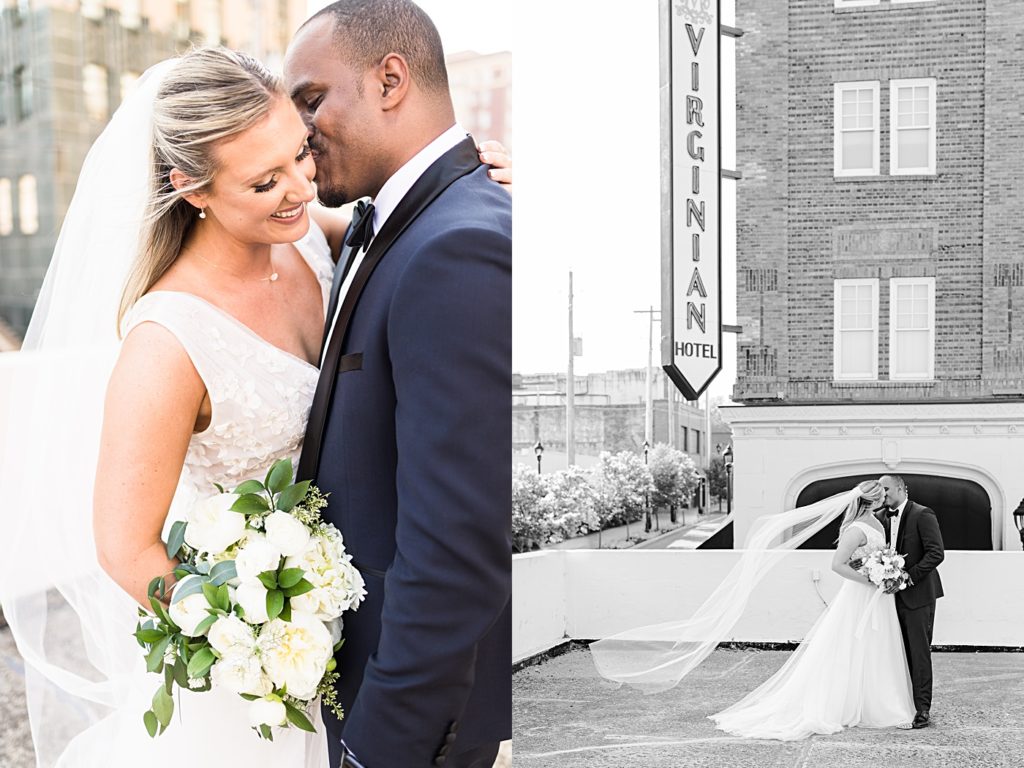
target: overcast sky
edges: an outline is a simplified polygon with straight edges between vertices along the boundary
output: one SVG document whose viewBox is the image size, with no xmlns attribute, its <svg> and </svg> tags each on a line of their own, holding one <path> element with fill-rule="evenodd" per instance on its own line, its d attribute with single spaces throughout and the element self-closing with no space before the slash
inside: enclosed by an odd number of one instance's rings
<svg viewBox="0 0 1024 768">
<path fill-rule="evenodd" d="M 447 52 L 512 50 L 514 57 L 513 129 L 515 141 L 514 370 L 521 373 L 565 371 L 568 351 L 567 296 L 568 271 L 575 272 L 575 334 L 583 338 L 583 356 L 576 360 L 577 374 L 647 365 L 648 317 L 633 312 L 660 304 L 659 121 L 658 4 L 540 2 L 535 0 L 418 0 L 438 26 Z M 723 181 L 723 319 L 735 323 L 734 181 Z M 724 370 L 711 386 L 712 396 L 729 394 L 735 373 L 735 339 L 725 335 Z M 731 106 L 734 86 L 733 42 L 723 38 L 722 101 Z M 723 116 L 723 167 L 734 167 L 734 113 L 730 106 Z M 723 23 L 733 24 L 733 0 L 722 0 Z M 655 366 L 658 362 L 659 327 L 655 325 Z M 311 0 L 311 11 L 326 4 Z"/>
</svg>

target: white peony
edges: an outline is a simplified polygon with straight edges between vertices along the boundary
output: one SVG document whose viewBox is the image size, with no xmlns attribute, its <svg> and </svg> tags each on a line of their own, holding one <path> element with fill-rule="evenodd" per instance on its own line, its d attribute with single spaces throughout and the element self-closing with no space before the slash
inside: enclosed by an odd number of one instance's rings
<svg viewBox="0 0 1024 768">
<path fill-rule="evenodd" d="M 309 544 L 310 534 L 306 526 L 300 522 L 287 512 L 275 511 L 264 519 L 267 540 L 285 556 L 297 555 L 304 551 Z"/>
<path fill-rule="evenodd" d="M 266 604 L 267 596 L 267 590 L 258 579 L 246 579 L 235 589 L 235 602 L 242 607 L 245 613 L 245 620 L 252 624 L 261 624 L 268 620 Z"/>
<path fill-rule="evenodd" d="M 323 622 L 310 615 L 293 612 L 291 622 L 275 619 L 264 626 L 257 641 L 264 669 L 278 689 L 286 685 L 289 695 L 306 700 L 313 698 L 333 651 L 330 632 Z"/>
<path fill-rule="evenodd" d="M 264 534 L 249 532 L 245 541 L 236 555 L 235 564 L 237 576 L 243 581 L 256 577 L 264 571 L 276 571 L 280 563 L 281 551 L 269 541 Z"/>
<path fill-rule="evenodd" d="M 263 696 L 273 691 L 273 685 L 269 678 L 263 670 L 258 656 L 238 654 L 224 657 L 215 663 L 211 671 L 212 685 L 229 690 L 237 694 L 246 694 Z"/>
<path fill-rule="evenodd" d="M 287 716 L 287 711 L 283 703 L 278 700 L 258 699 L 251 702 L 248 709 L 249 724 L 256 728 L 261 725 L 280 726 L 285 724 Z"/>
<path fill-rule="evenodd" d="M 183 634 L 192 637 L 201 636 L 206 633 L 197 633 L 196 629 L 198 625 L 210 615 L 208 611 L 210 606 L 204 594 L 200 591 L 171 604 L 168 610 L 169 616 L 175 624 L 181 628 Z M 188 575 L 177 584 L 175 590 L 180 589 L 193 580 L 202 580 L 202 577 L 195 575 Z"/>
<path fill-rule="evenodd" d="M 232 614 L 218 618 L 208 631 L 207 637 L 210 644 L 222 658 L 233 656 L 252 656 L 255 652 L 256 638 L 252 628 L 242 620 Z"/>
<path fill-rule="evenodd" d="M 356 609 L 366 595 L 364 582 L 361 574 L 351 563 L 351 558 L 345 552 L 341 534 L 331 526 L 324 534 L 312 536 L 309 545 L 301 555 L 287 558 L 285 562 L 285 568 L 301 568 L 305 571 L 304 578 L 314 585 L 314 590 L 290 599 L 292 609 L 314 615 L 323 621 L 329 621 L 339 616 L 346 610 Z"/>
<path fill-rule="evenodd" d="M 241 538 L 245 532 L 246 519 L 244 515 L 229 509 L 239 497 L 235 494 L 226 493 L 213 495 L 194 504 L 188 512 L 184 539 L 189 546 L 199 551 L 214 555 L 220 554 Z"/>
</svg>

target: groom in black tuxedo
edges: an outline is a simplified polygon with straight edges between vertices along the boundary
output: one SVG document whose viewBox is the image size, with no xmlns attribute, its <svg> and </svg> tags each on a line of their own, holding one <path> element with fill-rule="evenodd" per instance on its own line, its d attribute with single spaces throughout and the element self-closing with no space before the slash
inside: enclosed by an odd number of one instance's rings
<svg viewBox="0 0 1024 768">
<path fill-rule="evenodd" d="M 297 33 L 285 61 L 285 77 L 293 100 L 309 127 L 320 200 L 331 207 L 369 196 L 375 203 L 360 207 L 346 240 L 328 312 L 327 340 L 298 473 L 331 495 L 326 517 L 337 526 L 366 582 L 368 596 L 357 612 L 345 615 L 344 645 L 338 655 L 339 699 L 347 713 L 342 722 L 325 710 L 332 766 L 492 768 L 500 741 L 511 737 L 511 199 L 505 189 L 489 181 L 472 139 L 455 123 L 440 39 L 429 17 L 408 0 L 339 0 L 311 18 Z"/>
<path fill-rule="evenodd" d="M 880 516 L 886 535 L 886 541 L 905 557 L 905 568 L 911 580 L 904 590 L 897 591 L 895 601 L 909 666 L 916 712 L 912 725 L 914 729 L 928 727 L 932 692 L 932 669 L 930 652 L 936 603 L 937 599 L 943 596 L 942 584 L 936 568 L 944 558 L 944 549 L 940 530 L 934 511 L 909 500 L 905 481 L 899 475 L 885 475 L 878 480 L 885 490 L 885 507 Z"/>
</svg>

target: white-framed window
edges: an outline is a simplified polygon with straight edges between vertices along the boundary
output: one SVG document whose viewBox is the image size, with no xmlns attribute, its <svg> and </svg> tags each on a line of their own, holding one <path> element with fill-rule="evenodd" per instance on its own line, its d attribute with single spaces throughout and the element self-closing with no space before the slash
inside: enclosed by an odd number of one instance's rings
<svg viewBox="0 0 1024 768">
<path fill-rule="evenodd" d="M 861 81 L 855 82 L 835 83 L 834 91 L 834 176 L 846 176 L 877 175 L 879 171 L 879 81 Z"/>
<path fill-rule="evenodd" d="M 6 236 L 11 234 L 13 230 L 13 210 L 12 187 L 10 179 L 6 178 L 0 178 L 0 236 Z"/>
<path fill-rule="evenodd" d="M 35 176 L 29 174 L 19 177 L 18 188 L 18 196 L 19 228 L 22 233 L 28 235 L 35 234 L 39 229 L 37 189 Z"/>
<path fill-rule="evenodd" d="M 891 278 L 890 283 L 890 370 L 889 379 L 894 380 L 930 380 L 934 378 L 935 315 L 935 278 Z"/>
<path fill-rule="evenodd" d="M 935 174 L 936 114 L 936 80 L 932 78 L 925 79 L 890 80 L 890 175 Z"/>
<path fill-rule="evenodd" d="M 836 8 L 858 7 L 879 5 L 880 0 L 834 0 L 834 4 Z"/>
<path fill-rule="evenodd" d="M 104 123 L 110 118 L 109 105 L 109 93 L 108 72 L 106 68 L 97 64 L 90 63 L 83 66 L 83 85 L 86 113 L 93 120 Z"/>
<path fill-rule="evenodd" d="M 879 281 L 875 279 L 839 279 L 835 281 L 834 306 L 834 376 L 836 380 L 878 380 L 878 331 Z"/>
</svg>

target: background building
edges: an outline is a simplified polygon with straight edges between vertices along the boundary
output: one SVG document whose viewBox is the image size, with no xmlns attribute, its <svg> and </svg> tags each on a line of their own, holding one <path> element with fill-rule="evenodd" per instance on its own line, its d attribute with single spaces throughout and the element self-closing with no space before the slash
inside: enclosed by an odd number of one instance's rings
<svg viewBox="0 0 1024 768">
<path fill-rule="evenodd" d="M 21 0 L 15 3 L 7 0 L 0 11 L 0 316 L 19 334 L 25 329 L 87 150 L 134 81 L 152 64 L 198 44 L 220 43 L 252 53 L 273 68 L 279 68 L 288 40 L 306 16 L 306 0 Z"/>
<path fill-rule="evenodd" d="M 512 54 L 506 51 L 480 55 L 474 52 L 462 52 L 449 55 L 446 60 L 453 103 L 459 123 L 478 140 L 491 139 L 501 141 L 511 152 L 512 146 Z"/>
<path fill-rule="evenodd" d="M 602 451 L 625 451 L 642 452 L 645 439 L 646 397 L 646 368 L 575 376 L 575 425 L 577 462 L 584 467 L 594 463 Z M 531 463 L 535 461 L 534 446 L 539 441 L 544 447 L 543 466 L 553 471 L 565 468 L 566 436 L 566 373 L 515 375 L 513 383 L 513 453 L 517 461 Z M 698 467 L 706 465 L 700 453 L 705 450 L 706 431 L 704 411 L 685 401 L 660 369 L 654 369 L 652 383 L 653 444 L 668 443 L 690 455 Z"/>
<path fill-rule="evenodd" d="M 1024 223 L 1019 207 L 1024 194 L 1024 123 L 1021 119 L 1024 22 L 1018 2 L 1006 0 L 737 0 L 737 25 L 747 32 L 737 43 L 737 162 L 743 175 L 737 190 L 739 357 L 734 399 L 743 406 L 725 410 L 734 430 L 738 541 L 752 517 L 816 500 L 884 471 L 906 475 L 912 498 L 935 508 L 949 549 L 1018 548 L 1012 513 L 1024 494 L 1024 478 L 1018 469 L 1024 426 Z"/>
</svg>

